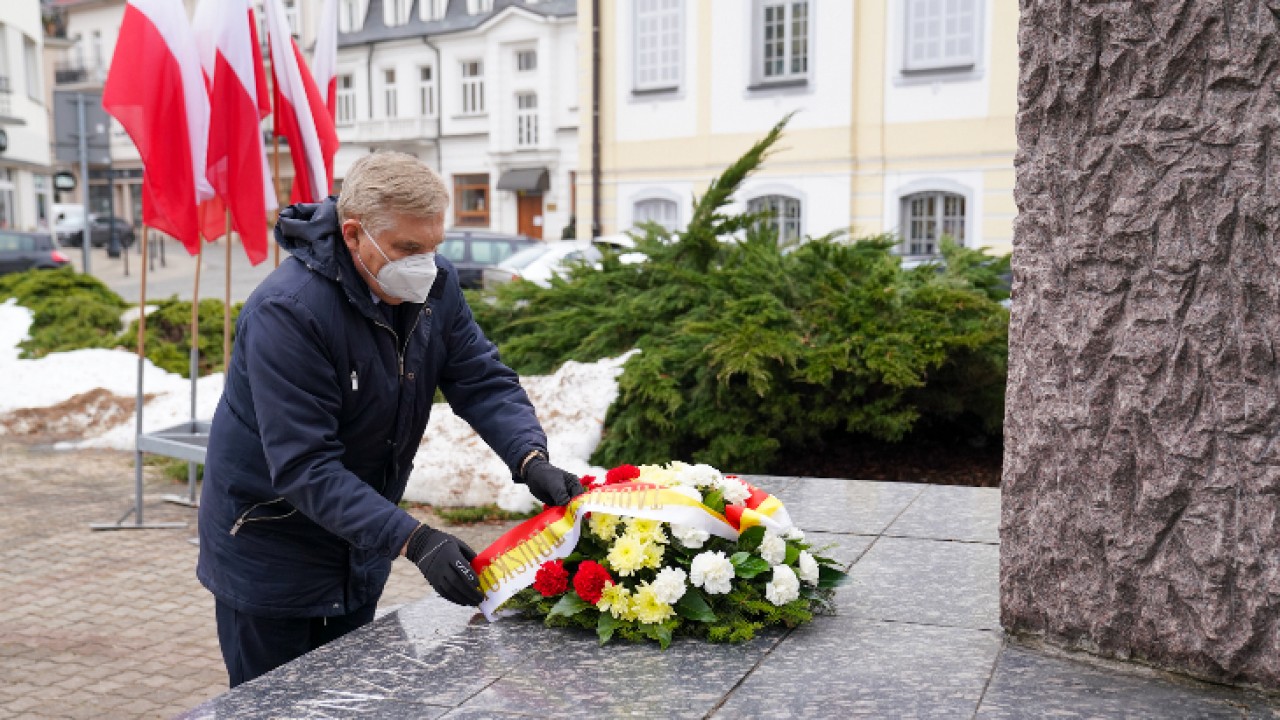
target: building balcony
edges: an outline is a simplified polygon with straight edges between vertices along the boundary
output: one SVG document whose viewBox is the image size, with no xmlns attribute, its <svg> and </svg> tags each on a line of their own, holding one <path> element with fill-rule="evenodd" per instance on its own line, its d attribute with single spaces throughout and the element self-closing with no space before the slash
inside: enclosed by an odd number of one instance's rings
<svg viewBox="0 0 1280 720">
<path fill-rule="evenodd" d="M 10 117 L 12 114 L 12 91 L 9 77 L 5 75 L 0 75 L 0 117 Z"/>
<path fill-rule="evenodd" d="M 55 64 L 55 85 L 61 86 L 65 85 L 82 84 L 90 81 L 91 75 L 89 68 L 80 63 L 68 62 L 60 62 Z"/>
<path fill-rule="evenodd" d="M 347 124 L 338 124 L 337 131 L 340 141 L 345 144 L 420 144 L 425 145 L 433 143 L 436 137 L 436 119 L 424 117 L 403 117 L 399 118 L 383 118 L 360 120 Z"/>
</svg>

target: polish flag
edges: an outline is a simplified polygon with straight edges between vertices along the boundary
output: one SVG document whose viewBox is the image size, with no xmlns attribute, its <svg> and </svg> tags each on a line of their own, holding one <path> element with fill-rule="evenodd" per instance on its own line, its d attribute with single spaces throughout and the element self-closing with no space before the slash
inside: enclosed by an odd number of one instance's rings
<svg viewBox="0 0 1280 720">
<path fill-rule="evenodd" d="M 265 4 L 275 91 L 275 132 L 286 139 L 293 162 L 295 175 L 290 202 L 319 202 L 328 195 L 331 181 L 332 158 L 339 146 L 336 131 L 322 95 L 310 73 L 290 32 L 281 0 L 266 0 Z"/>
<path fill-rule="evenodd" d="M 143 191 L 143 222 L 180 240 L 192 255 L 200 251 L 198 204 L 214 194 L 205 176 L 210 107 L 193 35 L 182 0 L 128 0 L 103 93 L 103 108 L 121 123 L 137 147 L 144 166 Z"/>
<path fill-rule="evenodd" d="M 326 103 L 330 118 L 336 122 L 338 13 L 338 0 L 325 0 L 323 11 L 318 23 L 316 43 L 313 55 L 313 65 L 317 86 L 324 91 Z"/>
<path fill-rule="evenodd" d="M 267 257 L 268 213 L 277 207 L 262 136 L 259 91 L 265 84 L 260 53 L 254 38 L 253 19 L 248 0 L 201 0 L 193 20 L 198 52 L 210 94 L 211 116 L 208 146 L 207 178 L 230 213 L 234 229 L 238 232 L 250 262 L 255 265 Z"/>
</svg>

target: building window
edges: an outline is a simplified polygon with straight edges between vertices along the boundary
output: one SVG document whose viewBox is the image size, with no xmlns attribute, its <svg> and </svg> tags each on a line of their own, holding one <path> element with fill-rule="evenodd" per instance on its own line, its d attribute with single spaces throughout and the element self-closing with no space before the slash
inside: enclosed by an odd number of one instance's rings
<svg viewBox="0 0 1280 720">
<path fill-rule="evenodd" d="M 670 231 L 675 231 L 679 224 L 679 213 L 678 204 L 674 201 L 662 198 L 648 198 L 635 203 L 633 214 L 633 224 L 637 225 L 648 222 L 653 222 L 658 224 Z"/>
<path fill-rule="evenodd" d="M 678 87 L 682 60 L 682 0 L 635 0 L 634 49 L 634 88 L 641 91 L 650 90 L 671 90 Z"/>
<path fill-rule="evenodd" d="M 24 58 L 27 92 L 29 97 L 36 102 L 43 104 L 41 88 L 41 64 L 39 60 L 35 42 L 29 38 L 24 37 Z"/>
<path fill-rule="evenodd" d="M 516 95 L 517 105 L 516 120 L 517 134 L 516 147 L 535 147 L 538 143 L 538 131 L 537 96 L 533 93 L 520 93 Z"/>
<path fill-rule="evenodd" d="M 408 23 L 412 4 L 412 0 L 388 0 L 384 5 L 384 17 L 387 25 L 391 27 L 403 25 Z"/>
<path fill-rule="evenodd" d="M 521 50 L 516 52 L 516 61 L 517 71 L 524 72 L 536 70 L 537 64 L 537 54 L 535 50 Z"/>
<path fill-rule="evenodd" d="M 489 207 L 489 177 L 486 173 L 472 175 L 458 175 L 454 177 L 455 185 L 455 226 L 488 227 L 490 222 Z"/>
<path fill-rule="evenodd" d="M 447 0 L 420 0 L 420 19 L 425 22 L 441 20 L 444 16 L 447 5 Z"/>
<path fill-rule="evenodd" d="M 336 122 L 340 125 L 352 125 L 356 120 L 356 94 L 353 74 L 342 74 L 337 77 L 336 110 Z"/>
<path fill-rule="evenodd" d="M 387 118 L 393 118 L 398 116 L 398 110 L 396 80 L 396 72 L 394 68 L 384 69 L 384 116 Z"/>
<path fill-rule="evenodd" d="M 296 39 L 301 39 L 301 27 L 299 17 L 299 12 L 296 0 L 284 0 L 285 18 L 290 30 L 290 34 Z"/>
<path fill-rule="evenodd" d="M 433 66 L 420 66 L 419 96 L 419 110 L 421 115 L 425 117 L 436 117 L 436 92 Z"/>
<path fill-rule="evenodd" d="M 969 68 L 976 64 L 978 45 L 977 19 L 978 15 L 977 0 L 907 0 L 905 16 L 905 70 L 920 71 Z"/>
<path fill-rule="evenodd" d="M 756 80 L 762 83 L 781 82 L 806 79 L 809 71 L 811 24 L 810 19 L 810 4 L 808 0 L 791 0 L 785 1 L 761 0 L 757 6 L 756 63 Z"/>
<path fill-rule="evenodd" d="M 50 216 L 52 205 L 51 179 L 48 175 L 33 175 L 33 182 L 35 194 L 36 226 L 40 230 L 49 229 L 52 225 Z"/>
<path fill-rule="evenodd" d="M 15 188 L 12 168 L 0 168 L 0 229 L 13 229 L 16 225 Z"/>
<path fill-rule="evenodd" d="M 474 15 L 492 11 L 493 7 L 493 0 L 467 0 L 467 8 L 469 14 Z"/>
<path fill-rule="evenodd" d="M 939 192 L 926 192 L 909 195 L 903 199 L 903 220 L 901 225 L 905 230 L 903 251 L 909 255 L 934 255 L 938 253 L 940 241 L 944 237 L 963 246 L 965 239 L 966 198 L 960 194 Z"/>
<path fill-rule="evenodd" d="M 481 114 L 485 112 L 484 92 L 483 62 L 478 60 L 461 62 L 462 87 L 462 114 L 469 115 Z"/>
<path fill-rule="evenodd" d="M 767 226 L 771 226 L 776 231 L 779 244 L 787 244 L 801 239 L 803 231 L 800 200 L 792 197 L 781 195 L 769 195 L 752 199 L 748 204 L 748 212 L 756 214 L 768 214 L 761 222 Z"/>
<path fill-rule="evenodd" d="M 341 4 L 339 20 L 339 28 L 341 32 L 346 33 L 356 32 L 360 29 L 363 23 L 363 13 L 362 0 L 341 0 Z"/>
</svg>

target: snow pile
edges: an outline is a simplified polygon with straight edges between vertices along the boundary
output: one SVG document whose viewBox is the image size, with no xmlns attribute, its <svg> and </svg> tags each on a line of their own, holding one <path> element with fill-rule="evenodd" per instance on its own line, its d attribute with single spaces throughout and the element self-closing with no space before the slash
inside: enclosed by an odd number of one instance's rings
<svg viewBox="0 0 1280 720">
<path fill-rule="evenodd" d="M 55 419 L 59 432 L 88 439 L 57 443 L 59 449 L 104 448 L 133 452 L 136 418 L 102 411 L 102 390 L 130 401 L 136 396 L 137 355 L 125 350 L 85 350 L 52 354 L 36 360 L 20 360 L 18 344 L 26 338 L 32 321 L 32 312 L 10 300 L 0 305 L 0 370 L 4 391 L 0 393 L 0 435 L 9 432 L 6 420 L 19 429 L 22 412 L 37 408 L 68 409 L 68 416 Z M 512 484 L 510 470 L 447 404 L 436 405 L 408 483 L 405 499 L 445 506 L 464 506 L 496 503 L 509 511 L 536 509 L 537 503 L 523 485 Z M 603 474 L 603 469 L 590 466 L 587 460 L 600 442 L 605 415 L 618 394 L 617 379 L 629 354 L 592 363 L 568 362 L 551 376 L 528 376 L 521 379 L 548 436 L 548 449 L 554 464 L 576 474 Z M 144 432 L 154 432 L 190 420 L 190 381 L 145 361 L 144 366 Z M 222 373 L 202 377 L 197 383 L 197 418 L 211 420 L 223 389 Z M 66 401 L 96 391 L 85 403 Z M 108 427 L 101 426 L 104 417 L 115 421 Z"/>
</svg>

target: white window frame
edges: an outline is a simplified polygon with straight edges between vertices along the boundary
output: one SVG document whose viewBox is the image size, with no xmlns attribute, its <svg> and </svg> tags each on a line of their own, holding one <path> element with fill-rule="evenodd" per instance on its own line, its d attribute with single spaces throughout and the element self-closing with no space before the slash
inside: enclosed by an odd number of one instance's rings
<svg viewBox="0 0 1280 720">
<path fill-rule="evenodd" d="M 365 12 L 365 5 L 364 0 L 341 0 L 341 5 L 339 13 L 339 31 L 345 33 L 351 33 L 360 30 L 363 24 Z"/>
<path fill-rule="evenodd" d="M 0 196 L 4 197 L 4 202 L 0 204 L 0 229 L 16 229 L 19 217 L 16 205 L 16 186 L 13 169 L 3 166 L 0 170 Z"/>
<path fill-rule="evenodd" d="M 460 60 L 461 115 L 468 116 L 479 116 L 485 114 L 484 60 L 480 59 Z M 475 74 L 468 74 L 474 66 Z"/>
<path fill-rule="evenodd" d="M 969 196 L 953 189 L 935 188 L 919 190 L 903 194 L 900 200 L 900 217 L 901 255 L 931 257 L 939 254 L 941 241 L 945 234 L 960 245 L 968 245 L 967 237 L 970 233 L 971 203 Z M 928 212 L 928 217 L 917 218 L 914 212 L 917 203 L 924 203 L 933 200 L 933 207 Z M 928 224 L 931 236 L 927 233 L 917 237 L 915 230 L 917 222 Z M 959 214 L 948 212 L 947 200 L 960 202 Z M 954 228 L 957 221 L 960 233 L 948 232 L 949 227 Z"/>
<path fill-rule="evenodd" d="M 632 42 L 633 89 L 638 92 L 665 92 L 678 90 L 681 84 L 681 77 L 684 60 L 684 0 L 634 0 L 634 6 Z"/>
<path fill-rule="evenodd" d="M 467 0 L 467 10 L 469 15 L 475 15 L 490 12 L 493 8 L 493 0 Z"/>
<path fill-rule="evenodd" d="M 535 92 L 521 92 L 516 94 L 516 148 L 534 148 L 538 146 L 539 138 L 538 98 Z"/>
<path fill-rule="evenodd" d="M 340 73 L 337 77 L 336 108 L 336 124 L 340 126 L 348 126 L 354 124 L 357 119 L 357 97 L 353 73 Z"/>
<path fill-rule="evenodd" d="M 761 220 L 775 226 L 777 230 L 777 241 L 779 245 L 787 245 L 801 241 L 805 237 L 804 208 L 804 198 L 797 194 L 789 194 L 784 191 L 768 191 L 750 198 L 747 203 L 747 212 L 758 213 L 771 209 L 775 210 L 775 216 Z M 790 203 L 794 203 L 794 214 L 788 212 Z"/>
<path fill-rule="evenodd" d="M 421 21 L 428 22 L 437 21 L 443 19 L 447 6 L 447 0 L 419 0 L 419 17 Z"/>
<path fill-rule="evenodd" d="M 24 35 L 23 40 L 23 58 L 28 98 L 43 105 L 43 97 L 41 83 L 41 77 L 42 67 L 40 62 L 38 49 L 35 41 Z"/>
<path fill-rule="evenodd" d="M 527 48 L 515 50 L 515 66 L 517 72 L 531 72 L 537 70 L 537 49 Z"/>
<path fill-rule="evenodd" d="M 928 0 L 905 0 L 903 12 L 903 71 L 907 73 L 916 72 L 961 71 L 972 70 L 977 66 L 982 48 L 981 22 L 983 9 L 981 0 L 936 0 L 932 3 Z M 929 39 L 920 38 L 916 35 L 922 30 L 921 24 L 931 19 L 920 17 L 926 6 L 936 7 L 942 11 L 942 15 L 934 19 L 937 37 Z M 919 57 L 916 51 L 926 47 L 929 41 L 942 45 L 933 57 Z M 958 47 L 949 54 L 946 46 L 948 42 L 959 43 L 967 38 L 969 51 L 962 53 Z M 960 26 L 967 15 L 968 29 Z M 948 33 L 949 22 L 955 28 L 954 32 Z"/>
<path fill-rule="evenodd" d="M 670 197 L 654 196 L 650 195 L 638 198 L 633 202 L 632 213 L 632 226 L 638 226 L 644 222 L 656 222 L 663 227 L 672 232 L 678 231 L 681 223 L 680 212 L 680 203 Z"/>
<path fill-rule="evenodd" d="M 436 99 L 437 75 L 433 64 L 419 65 L 418 72 L 419 81 L 418 90 L 418 108 L 421 116 L 433 118 L 437 116 L 438 110 Z M 424 78 L 424 72 L 428 77 Z"/>
<path fill-rule="evenodd" d="M 814 12 L 816 3 L 812 0 L 754 0 L 752 29 L 752 79 L 754 86 L 789 85 L 806 83 L 812 75 L 817 55 L 814 50 Z M 780 72 L 769 72 L 766 66 L 766 34 L 770 29 L 766 20 L 767 15 L 776 20 L 775 11 L 782 11 L 781 25 L 783 33 L 781 40 L 782 67 Z M 795 24 L 798 7 L 804 7 L 804 25 L 802 34 L 796 32 Z M 802 67 L 796 68 L 796 60 L 803 58 Z"/>
<path fill-rule="evenodd" d="M 384 0 L 383 10 L 384 22 L 389 27 L 395 27 L 407 24 L 409 20 L 413 2 L 412 0 Z"/>
<path fill-rule="evenodd" d="M 383 102 L 383 116 L 388 119 L 399 117 L 398 108 L 398 87 L 396 71 L 396 67 L 383 67 L 382 72 Z"/>
</svg>

